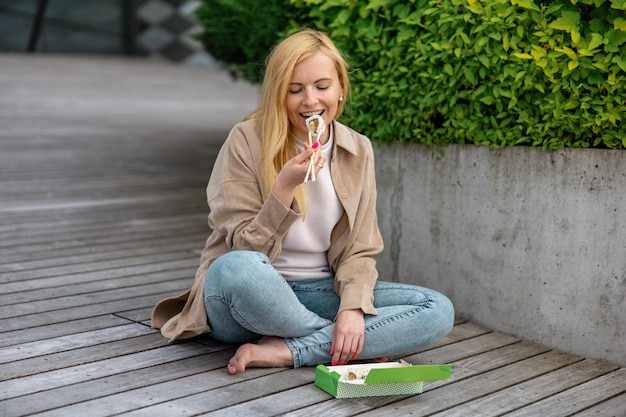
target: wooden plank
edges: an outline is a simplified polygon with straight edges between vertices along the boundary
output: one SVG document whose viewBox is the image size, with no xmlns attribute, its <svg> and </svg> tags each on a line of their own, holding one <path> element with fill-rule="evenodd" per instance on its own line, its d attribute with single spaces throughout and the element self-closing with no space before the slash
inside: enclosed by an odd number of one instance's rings
<svg viewBox="0 0 626 417">
<path fill-rule="evenodd" d="M 91 263 L 70 264 L 40 269 L 13 272 L 6 275 L 6 280 L 14 283 L 21 281 L 59 276 L 63 277 L 67 275 L 78 275 L 90 272 L 108 270 L 125 267 L 137 266 L 181 259 L 186 259 L 198 261 L 195 256 L 190 256 L 189 251 L 180 249 L 176 252 L 146 253 L 142 254 L 140 250 L 136 256 L 124 257 L 120 257 L 113 259 L 109 259 Z"/>
<path fill-rule="evenodd" d="M 189 287 L 190 281 L 186 279 L 169 282 L 172 287 L 162 292 L 157 292 L 150 294 L 141 293 L 135 296 L 121 299 L 115 299 L 105 302 L 102 300 L 97 304 L 89 304 L 43 312 L 38 312 L 21 316 L 17 316 L 2 320 L 0 320 L 0 328 L 7 330 L 15 330 L 25 328 L 35 328 L 35 327 L 87 318 L 96 317 L 107 314 L 113 314 L 117 311 L 123 311 L 129 308 L 129 306 L 151 308 L 161 299 L 179 294 Z"/>
<path fill-rule="evenodd" d="M 164 261 L 162 257 L 160 262 L 150 263 L 148 258 L 143 265 L 132 265 L 130 269 L 137 272 L 129 272 L 129 268 L 121 267 L 112 269 L 70 274 L 66 276 L 55 276 L 24 281 L 0 284 L 0 289 L 3 293 L 0 297 L 5 305 L 16 304 L 20 302 L 29 302 L 70 295 L 123 287 L 130 287 L 147 283 L 188 278 L 192 282 L 197 268 L 193 259 L 194 255 L 185 254 L 182 260 L 177 256 L 173 256 L 173 260 Z M 83 275 L 86 279 L 81 282 Z"/>
<path fill-rule="evenodd" d="M 99 291 L 96 295 L 88 293 L 84 294 L 77 294 L 64 297 L 38 300 L 27 303 L 20 303 L 0 306 L 0 319 L 10 318 L 56 310 L 88 306 L 92 305 L 96 303 L 100 304 L 117 300 L 130 299 L 141 296 L 169 291 L 173 291 L 181 287 L 179 280 L 166 281 L 126 288 L 119 288 L 108 290 Z M 186 286 L 189 286 L 191 280 L 185 278 Z M 155 267 L 153 263 L 150 267 Z"/>
<path fill-rule="evenodd" d="M 122 404 L 122 400 L 119 396 L 124 396 L 126 403 L 121 409 L 131 410 L 151 404 L 160 397 L 149 390 L 158 388 L 161 383 L 170 384 L 165 386 L 166 389 L 183 378 L 195 375 L 197 380 L 188 380 L 195 383 L 185 386 L 192 391 L 196 389 L 203 390 L 210 384 L 223 383 L 223 380 L 214 381 L 207 373 L 213 370 L 220 370 L 216 375 L 222 374 L 226 363 L 235 352 L 231 349 L 219 351 L 205 348 L 206 352 L 198 355 L 130 370 L 122 369 L 118 373 L 43 391 L 39 391 L 2 401 L 3 417 L 22 416 L 49 410 L 60 409 L 69 417 L 74 406 L 80 409 L 88 408 L 90 412 L 77 415 L 94 417 L 92 413 L 114 413 L 100 406 L 101 399 L 108 397 L 115 410 L 117 403 Z M 252 369 L 238 378 L 231 379 L 231 384 L 249 378 L 254 378 L 265 373 Z M 179 383 L 178 390 L 182 389 Z"/>
<path fill-rule="evenodd" d="M 27 213 L 37 211 L 63 210 L 80 208 L 85 209 L 101 208 L 105 207 L 111 210 L 115 210 L 122 206 L 133 204 L 139 205 L 162 204 L 174 204 L 179 201 L 184 201 L 189 199 L 189 192 L 185 190 L 181 191 L 170 191 L 166 193 L 152 194 L 135 196 L 102 198 L 98 197 L 85 198 L 80 200 L 72 200 L 70 201 L 61 199 L 55 200 L 26 202 L 4 203 L 0 208 L 0 214 L 11 213 Z"/>
<path fill-rule="evenodd" d="M 549 397 L 615 370 L 616 366 L 588 360 L 584 360 L 505 389 L 432 415 L 432 417 L 464 417 L 468 415 L 493 416 L 499 416 L 505 413 L 521 409 Z M 558 407 L 559 413 L 563 409 Z M 550 415 L 550 413 L 544 413 L 543 415 Z"/>
<path fill-rule="evenodd" d="M 65 335 L 52 338 L 46 338 L 40 337 L 38 340 L 27 343 L 14 344 L 7 347 L 0 348 L 0 364 L 32 358 L 45 355 L 54 355 L 62 352 L 71 351 L 88 346 L 100 345 L 104 343 L 123 340 L 154 333 L 154 330 L 149 330 L 145 326 L 135 323 L 128 323 L 117 326 L 83 332 L 75 332 Z M 0 378 L 8 379 L 7 375 L 3 373 Z M 4 371 L 8 368 L 2 367 Z"/>
<path fill-rule="evenodd" d="M 42 268 L 59 265 L 64 262 L 76 263 L 81 261 L 80 256 L 89 256 L 89 260 L 96 260 L 95 256 L 103 256 L 129 248 L 137 249 L 153 247 L 157 250 L 167 243 L 183 245 L 197 245 L 203 241 L 201 236 L 206 236 L 207 232 L 196 224 L 187 225 L 173 222 L 176 232 L 155 240 L 154 232 L 150 239 L 128 239 L 121 239 L 116 242 L 90 242 L 87 236 L 80 240 L 80 244 L 73 243 L 78 242 L 75 238 L 63 241 L 70 243 L 64 247 L 58 244 L 53 248 L 43 252 L 33 252 L 32 247 L 26 251 L 13 251 L 5 250 L 0 252 L 0 273 L 30 269 Z M 46 229 L 46 233 L 54 236 L 65 232 Z M 166 227 L 163 222 L 160 228 Z"/>
<path fill-rule="evenodd" d="M 121 341 L 104 342 L 98 345 L 88 345 L 69 351 L 63 351 L 42 357 L 35 357 L 12 362 L 2 365 L 3 373 L 0 380 L 5 380 L 18 377 L 22 378 L 44 372 L 49 372 L 94 362 L 106 360 L 120 356 L 157 348 L 167 345 L 167 341 L 159 334 L 152 331 L 147 327 L 138 324 L 136 325 L 144 327 L 144 335 L 131 337 Z"/>
<path fill-rule="evenodd" d="M 155 415 L 179 415 L 175 410 L 187 401 L 187 396 L 193 396 L 202 404 L 210 407 L 216 402 L 215 398 L 219 396 L 222 400 L 226 397 L 222 392 L 227 392 L 236 398 L 239 385 L 251 381 L 253 385 L 258 385 L 258 380 L 269 375 L 278 374 L 284 374 L 284 368 L 275 368 L 255 369 L 237 376 L 231 376 L 221 367 L 217 369 L 209 370 L 156 384 L 149 385 L 134 389 L 128 389 L 112 395 L 101 397 L 42 413 L 41 416 L 78 416 L 103 417 L 115 414 L 134 415 L 148 415 L 145 409 L 149 409 Z M 207 365 L 201 365 L 201 369 L 206 369 Z M 154 410 L 167 410 L 162 413 Z M 224 358 L 224 364 L 229 359 Z"/>
<path fill-rule="evenodd" d="M 574 414 L 570 417 L 597 417 L 601 416 L 618 417 L 622 417 L 626 416 L 626 392 L 625 392 L 606 400 L 596 405 Z"/>
<path fill-rule="evenodd" d="M 13 240 L 21 240 L 27 244 L 31 244 L 36 240 L 44 238 L 47 233 L 55 233 L 81 234 L 88 238 L 94 235 L 115 235 L 119 232 L 124 232 L 130 229 L 134 231 L 157 231 L 172 224 L 180 227 L 193 224 L 206 224 L 206 217 L 202 211 L 206 212 L 206 203 L 193 207 L 168 208 L 166 204 L 157 208 L 141 210 L 141 207 L 127 206 L 115 211 L 106 210 L 82 210 L 71 213 L 64 211 L 48 211 L 49 217 L 41 218 L 33 217 L 33 213 L 29 213 L 27 222 L 15 223 L 21 220 L 16 216 L 3 217 L 3 221 L 0 225 L 1 231 Z M 4 241 L 2 245 L 6 250 L 7 245 Z M 190 198 L 198 198 L 194 193 Z M 53 236 L 57 238 L 65 238 L 65 236 Z M 111 233 L 113 226 L 116 233 Z M 199 190 L 195 193 L 200 194 Z"/>
<path fill-rule="evenodd" d="M 4 231 L 16 246 L 21 246 L 35 243 L 43 240 L 66 239 L 76 236 L 80 236 L 88 239 L 92 237 L 126 235 L 132 232 L 159 231 L 159 229 L 171 229 L 175 227 L 183 227 L 195 224 L 206 225 L 206 217 L 202 211 L 206 212 L 206 204 L 196 204 L 192 207 L 177 207 L 176 211 L 167 216 L 166 205 L 160 206 L 159 210 L 149 210 L 141 211 L 141 206 L 126 206 L 120 207 L 116 210 L 98 210 L 91 209 L 74 210 L 73 214 L 65 210 L 46 210 L 45 213 L 49 215 L 56 213 L 57 222 L 50 222 L 50 217 L 40 219 L 32 217 L 34 213 L 25 213 L 23 220 L 14 215 L 10 217 L 10 223 L 1 225 Z M 200 190 L 186 196 L 186 200 L 198 200 L 201 194 Z M 4 242 L 1 246 L 7 248 L 8 244 Z M 187 216 L 179 217 L 187 212 Z M 58 235 L 49 235 L 56 232 Z"/>
<path fill-rule="evenodd" d="M 147 307 L 134 309 L 117 312 L 116 316 L 130 320 L 136 322 L 150 322 L 151 318 L 152 311 L 154 306 Z"/>
<path fill-rule="evenodd" d="M 57 337 L 74 333 L 80 333 L 109 328 L 127 324 L 131 321 L 140 321 L 120 315 L 107 314 L 88 318 L 49 324 L 40 326 L 35 329 L 31 327 L 26 328 L 23 327 L 16 330 L 3 332 L 0 338 L 0 347 L 25 344 L 39 340 L 51 339 Z M 0 321 L 0 328 L 4 328 L 5 321 Z"/>
<path fill-rule="evenodd" d="M 621 368 L 597 378 L 537 402 L 507 415 L 507 417 L 522 417 L 548 415 L 556 410 L 563 415 L 569 415 L 574 413 L 579 410 L 594 406 L 603 401 L 626 392 L 626 368 Z M 626 414 L 626 404 L 621 404 L 622 409 L 617 411 L 623 413 L 622 416 Z"/>
<path fill-rule="evenodd" d="M 72 385 L 117 374 L 121 370 L 127 372 L 153 366 L 164 363 L 172 362 L 206 353 L 208 346 L 192 343 L 172 344 L 153 349 L 149 349 L 106 359 L 36 374 L 10 380 L 0 381 L 0 400 L 8 399 L 43 391 Z"/>
<path fill-rule="evenodd" d="M 253 415 L 256 417 L 271 417 L 286 414 L 291 415 L 291 412 L 296 411 L 304 407 L 310 407 L 327 399 L 327 394 L 314 386 L 310 384 L 252 400 L 242 404 L 233 405 L 218 410 L 200 414 L 199 416 L 224 417 L 238 417 L 244 415 Z"/>
<path fill-rule="evenodd" d="M 405 358 L 408 362 L 415 364 L 441 364 L 441 358 L 445 358 L 450 362 L 455 362 L 460 360 L 466 358 L 508 345 L 518 343 L 519 339 L 504 334 L 491 332 L 467 339 L 463 340 L 428 351 L 409 356 Z"/>
<path fill-rule="evenodd" d="M 456 341 L 465 340 L 472 337 L 476 337 L 486 333 L 490 333 L 490 330 L 471 322 L 465 322 L 459 325 L 455 325 L 453 331 L 443 338 L 442 341 Z"/>
<path fill-rule="evenodd" d="M 315 368 L 299 368 L 297 369 L 286 369 L 278 373 L 274 373 L 257 378 L 243 381 L 233 385 L 220 386 L 214 389 L 187 396 L 184 396 L 164 402 L 153 404 L 131 412 L 123 413 L 129 417 L 172 415 L 195 415 L 221 409 L 229 406 L 246 402 L 303 386 L 311 384 L 314 379 Z M 222 370 L 221 374 L 227 378 L 231 377 Z M 248 413 L 254 414 L 256 410 L 248 409 Z M 184 395 L 184 391 L 179 394 Z"/>
<path fill-rule="evenodd" d="M 6 177 L 0 183 L 0 191 L 6 195 L 12 195 L 34 200 L 39 200 L 43 195 L 69 199 L 89 195 L 99 195 L 106 196 L 124 194 L 130 195 L 155 189 L 157 184 L 160 190 L 171 190 L 179 188 L 190 175 L 167 175 L 160 173 L 155 173 L 149 176 L 123 176 L 109 172 L 99 172 L 99 176 L 95 176 L 86 181 L 77 181 L 72 178 L 51 178 L 31 180 L 20 178 L 12 181 Z M 33 160 L 42 160 L 46 155 L 37 156 L 31 154 L 27 156 Z"/>
<path fill-rule="evenodd" d="M 3 232 L 13 233 L 12 238 L 32 238 L 40 235 L 37 231 L 44 229 L 57 227 L 59 231 L 67 228 L 72 232 L 78 231 L 81 225 L 85 228 L 92 228 L 96 229 L 119 222 L 130 227 L 141 227 L 143 222 L 148 223 L 142 227 L 149 227 L 154 222 L 166 222 L 171 215 L 173 222 L 184 222 L 178 216 L 188 216 L 200 219 L 207 212 L 206 201 L 198 201 L 200 194 L 204 195 L 203 191 L 198 190 L 189 194 L 187 201 L 180 205 L 132 206 L 127 206 L 120 210 L 100 210 L 96 217 L 93 210 L 76 210 L 48 211 L 37 213 L 32 212 L 24 214 L 17 213 L 7 214 L 0 217 L 0 227 Z M 0 247 L 8 247 L 5 241 Z"/>
<path fill-rule="evenodd" d="M 144 250 L 152 249 L 156 252 L 167 250 L 167 243 L 171 244 L 171 248 L 182 247 L 188 250 L 196 250 L 206 238 L 207 232 L 192 231 L 191 233 L 178 233 L 171 236 L 167 239 L 157 239 L 153 238 L 141 240 L 125 241 L 96 245 L 83 243 L 79 245 L 62 248 L 58 246 L 43 253 L 30 256 L 26 253 L 15 253 L 4 255 L 0 261 L 0 273 L 7 274 L 17 271 L 29 269 L 35 269 L 61 265 L 62 262 L 77 263 L 84 262 L 85 258 L 95 261 L 102 259 L 110 259 L 117 252 L 121 253 L 140 248 Z"/>
<path fill-rule="evenodd" d="M 485 334 L 490 333 L 489 330 L 470 322 L 463 322 L 454 326 L 451 332 L 435 343 L 418 350 L 416 353 L 429 351 L 440 347 Z"/>
<path fill-rule="evenodd" d="M 157 254 L 153 258 L 151 253 L 145 258 L 133 258 L 135 264 L 133 270 L 139 271 L 136 265 L 147 266 L 138 273 L 128 273 L 127 265 L 110 269 L 69 274 L 65 276 L 55 276 L 24 281 L 0 284 L 0 289 L 3 293 L 0 297 L 0 303 L 7 306 L 23 302 L 32 302 L 84 293 L 95 292 L 116 288 L 131 287 L 144 284 L 187 278 L 191 281 L 195 274 L 197 267 L 193 267 L 195 256 L 191 257 L 189 253 L 180 252 L 163 255 Z M 119 261 L 114 263 L 119 266 Z"/>
</svg>

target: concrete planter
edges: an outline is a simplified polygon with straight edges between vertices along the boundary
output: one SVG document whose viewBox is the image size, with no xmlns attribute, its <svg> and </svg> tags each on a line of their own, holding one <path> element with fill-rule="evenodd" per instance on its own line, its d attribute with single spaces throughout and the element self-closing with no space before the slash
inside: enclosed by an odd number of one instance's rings
<svg viewBox="0 0 626 417">
<path fill-rule="evenodd" d="M 427 286 L 442 291 L 453 300 L 458 315 L 495 330 L 586 357 L 604 360 L 626 366 L 626 152 L 602 150 L 566 150 L 549 153 L 536 148 L 516 147 L 492 151 L 485 147 L 467 146 L 447 146 L 443 157 L 436 156 L 431 149 L 419 145 L 397 143 L 376 148 L 378 184 L 378 213 L 386 248 L 378 258 L 381 278 Z"/>
</svg>

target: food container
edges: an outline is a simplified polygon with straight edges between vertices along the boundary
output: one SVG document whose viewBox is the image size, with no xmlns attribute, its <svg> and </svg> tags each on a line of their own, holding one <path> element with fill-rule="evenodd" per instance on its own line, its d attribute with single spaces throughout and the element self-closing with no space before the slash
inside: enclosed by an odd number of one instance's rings
<svg viewBox="0 0 626 417">
<path fill-rule="evenodd" d="M 315 385 L 336 398 L 346 398 L 378 396 L 417 394 L 422 393 L 423 381 L 449 379 L 451 375 L 451 365 L 413 365 L 403 360 L 397 362 L 334 366 L 318 365 L 316 369 Z"/>
</svg>

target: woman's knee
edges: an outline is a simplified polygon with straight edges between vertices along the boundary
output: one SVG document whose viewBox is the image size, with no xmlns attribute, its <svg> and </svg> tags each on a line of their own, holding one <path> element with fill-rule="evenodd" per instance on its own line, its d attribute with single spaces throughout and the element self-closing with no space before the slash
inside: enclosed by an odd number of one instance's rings
<svg viewBox="0 0 626 417">
<path fill-rule="evenodd" d="M 205 278 L 205 287 L 212 287 L 224 291 L 228 291 L 228 288 L 239 288 L 254 285 L 255 278 L 259 278 L 263 275 L 261 271 L 271 265 L 269 258 L 265 255 L 259 252 L 238 250 L 225 253 L 212 262 L 207 271 Z"/>
<path fill-rule="evenodd" d="M 433 291 L 430 296 L 431 302 L 435 307 L 437 311 L 437 316 L 441 326 L 442 332 L 444 335 L 450 332 L 454 325 L 455 316 L 453 304 L 449 298 L 439 292 Z"/>
</svg>

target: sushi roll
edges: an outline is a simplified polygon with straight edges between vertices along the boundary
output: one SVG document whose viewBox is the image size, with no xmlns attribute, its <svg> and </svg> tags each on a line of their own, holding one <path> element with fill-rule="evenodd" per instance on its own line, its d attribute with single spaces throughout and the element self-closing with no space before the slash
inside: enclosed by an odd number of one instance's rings
<svg viewBox="0 0 626 417">
<path fill-rule="evenodd" d="M 351 368 L 347 370 L 347 379 L 350 380 L 363 380 L 367 377 L 369 370 L 370 369 L 353 368 Z"/>
</svg>

